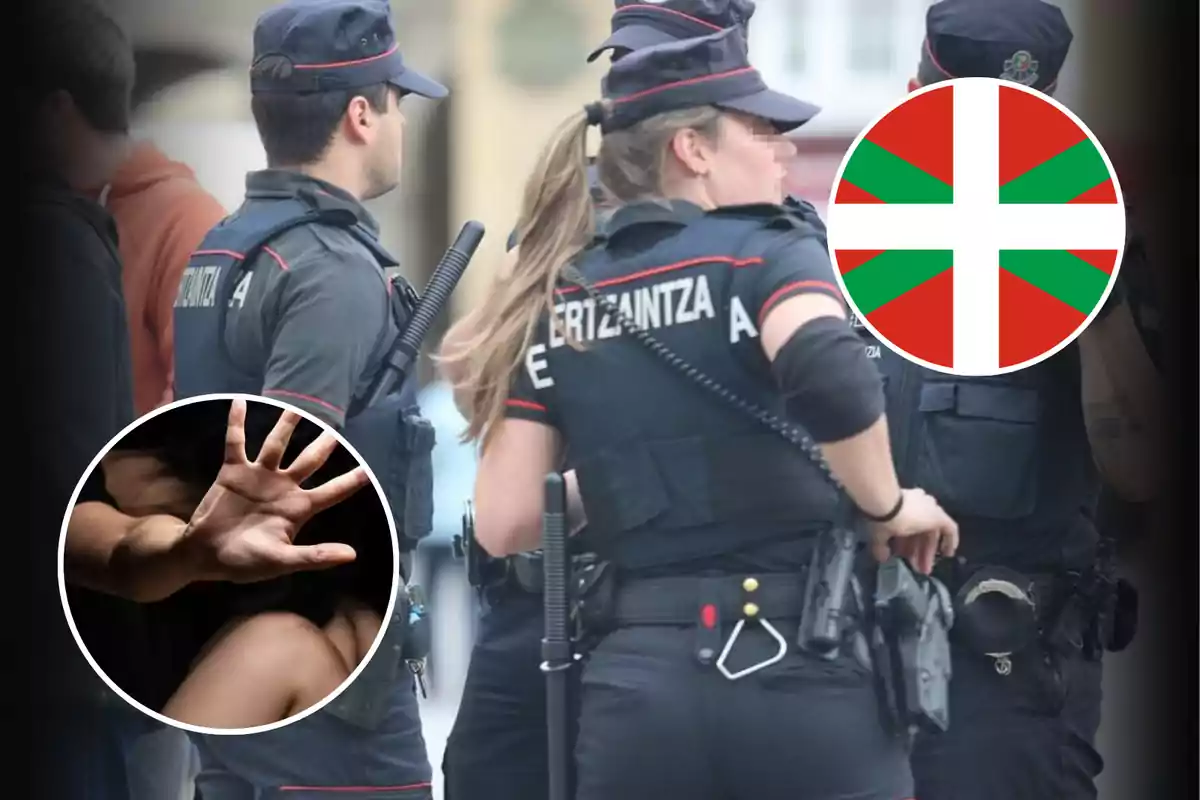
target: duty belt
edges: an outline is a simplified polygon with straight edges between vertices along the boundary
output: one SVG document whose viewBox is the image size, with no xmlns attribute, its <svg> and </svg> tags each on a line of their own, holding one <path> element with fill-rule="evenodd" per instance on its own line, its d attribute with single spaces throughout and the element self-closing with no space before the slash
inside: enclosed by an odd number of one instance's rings
<svg viewBox="0 0 1200 800">
<path fill-rule="evenodd" d="M 515 554 L 504 559 L 506 563 L 505 577 L 518 587 L 532 594 L 541 594 L 543 590 L 544 573 L 543 556 L 540 551 Z M 591 554 L 579 554 L 571 557 L 572 566 L 573 570 L 579 570 L 594 562 L 595 556 Z"/>
<path fill-rule="evenodd" d="M 805 573 L 787 573 L 750 576 L 723 576 L 717 577 L 675 576 L 635 580 L 618 586 L 615 595 L 613 621 L 617 627 L 639 625 L 686 625 L 711 620 L 713 628 L 719 627 L 722 620 L 741 618 L 751 605 L 749 617 L 797 619 L 803 614 L 805 583 Z"/>
<path fill-rule="evenodd" d="M 677 576 L 634 580 L 617 585 L 612 599 L 611 624 L 616 627 L 664 625 L 694 625 L 697 634 L 695 655 L 702 665 L 713 665 L 728 680 L 737 680 L 779 662 L 789 653 L 790 645 L 771 620 L 800 620 L 804 612 L 807 570 L 795 573 L 734 576 Z M 757 625 L 770 635 L 778 647 L 773 655 L 736 672 L 730 671 L 725 664 L 746 625 Z M 723 638 L 723 622 L 737 620 L 727 638 Z"/>
<path fill-rule="evenodd" d="M 1012 670 L 1012 656 L 1037 642 L 1070 649 L 1082 648 L 1088 620 L 1074 619 L 1063 613 L 1079 589 L 1080 572 L 1025 574 L 1002 566 L 981 565 L 971 568 L 958 567 L 950 569 L 945 582 L 954 599 L 956 623 L 950 634 L 953 642 L 979 654 L 994 659 L 996 671 L 1005 676 Z"/>
</svg>

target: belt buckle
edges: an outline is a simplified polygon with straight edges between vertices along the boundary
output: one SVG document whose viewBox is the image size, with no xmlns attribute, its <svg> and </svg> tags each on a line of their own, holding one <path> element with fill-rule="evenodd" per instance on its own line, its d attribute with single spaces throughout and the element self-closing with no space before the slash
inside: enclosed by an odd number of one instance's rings
<svg viewBox="0 0 1200 800">
<path fill-rule="evenodd" d="M 775 627 L 766 618 L 759 616 L 761 608 L 752 600 L 752 596 L 759 586 L 758 580 L 752 577 L 746 577 L 742 584 L 743 594 L 742 615 L 736 623 L 717 660 L 715 666 L 727 680 L 735 681 L 766 668 L 782 660 L 788 652 L 788 643 Z M 779 646 L 778 651 L 772 656 L 758 663 L 736 672 L 732 672 L 724 665 L 744 627 L 748 621 L 756 622 L 766 630 Z"/>
</svg>

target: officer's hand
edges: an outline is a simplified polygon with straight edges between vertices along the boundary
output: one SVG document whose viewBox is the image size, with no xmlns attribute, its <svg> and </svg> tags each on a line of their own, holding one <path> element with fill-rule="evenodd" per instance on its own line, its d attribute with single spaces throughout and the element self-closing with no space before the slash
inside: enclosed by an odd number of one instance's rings
<svg viewBox="0 0 1200 800">
<path fill-rule="evenodd" d="M 309 490 L 299 485 L 321 467 L 337 446 L 337 440 L 327 431 L 307 447 L 286 470 L 280 469 L 280 462 L 300 416 L 292 411 L 285 411 L 264 443 L 256 461 L 249 463 L 245 449 L 246 401 L 234 399 L 229 417 L 223 467 L 191 518 L 181 544 L 203 580 L 217 580 L 244 583 L 265 580 L 298 571 L 324 569 L 353 561 L 357 555 L 350 546 L 338 543 L 298 546 L 291 543 L 299 530 L 313 515 L 348 498 L 369 480 L 362 466 Z"/>
<path fill-rule="evenodd" d="M 872 523 L 872 551 L 877 560 L 884 561 L 894 552 L 907 558 L 914 567 L 925 574 L 931 573 L 937 553 L 950 556 L 956 552 L 959 539 L 958 525 L 946 513 L 932 496 L 920 489 L 903 489 L 904 500 L 899 514 L 888 523 Z"/>
</svg>

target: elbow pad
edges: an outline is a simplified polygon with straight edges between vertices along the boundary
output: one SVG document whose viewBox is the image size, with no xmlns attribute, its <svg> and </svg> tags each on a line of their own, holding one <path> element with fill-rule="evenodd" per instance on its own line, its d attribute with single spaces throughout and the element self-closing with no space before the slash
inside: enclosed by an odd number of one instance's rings
<svg viewBox="0 0 1200 800">
<path fill-rule="evenodd" d="M 772 371 L 787 400 L 786 406 L 789 416 L 804 427 L 817 442 L 836 442 L 861 433 L 877 421 L 884 412 L 885 406 L 882 379 L 876 367 L 867 356 L 863 341 L 842 318 L 822 317 L 803 324 L 779 350 L 772 364 Z"/>
</svg>

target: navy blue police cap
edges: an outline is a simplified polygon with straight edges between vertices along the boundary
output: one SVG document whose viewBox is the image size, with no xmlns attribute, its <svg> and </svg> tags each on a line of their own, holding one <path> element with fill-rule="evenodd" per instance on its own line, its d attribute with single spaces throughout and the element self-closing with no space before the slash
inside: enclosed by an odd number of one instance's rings
<svg viewBox="0 0 1200 800">
<path fill-rule="evenodd" d="M 605 77 L 603 95 L 609 108 L 599 121 L 603 132 L 623 129 L 662 113 L 707 105 L 760 117 L 773 123 L 780 132 L 793 130 L 809 121 L 820 111 L 820 107 L 769 89 L 760 74 L 749 62 L 744 32 L 737 26 L 717 33 L 635 51 L 614 63 Z"/>
<path fill-rule="evenodd" d="M 285 57 L 291 64 L 291 70 L 281 70 L 270 76 L 252 75 L 252 93 L 276 92 L 297 93 L 355 89 L 386 82 L 406 92 L 438 100 L 448 95 L 446 87 L 406 66 L 398 46 L 388 0 L 287 0 L 264 12 L 258 19 L 254 31 L 254 63 L 267 56 Z"/>
<path fill-rule="evenodd" d="M 745 31 L 756 7 L 753 0 L 616 0 L 616 8 L 611 21 L 611 35 L 586 60 L 592 62 L 607 50 L 618 49 L 638 50 L 680 40 L 705 36 L 735 26 L 741 26 Z"/>
<path fill-rule="evenodd" d="M 1074 35 L 1059 7 L 1037 0 L 941 0 L 928 8 L 926 18 L 926 38 L 916 79 L 924 85 L 955 78 L 972 77 L 991 77 L 1017 82 L 1043 92 L 1052 91 L 1068 53 Z"/>
</svg>

